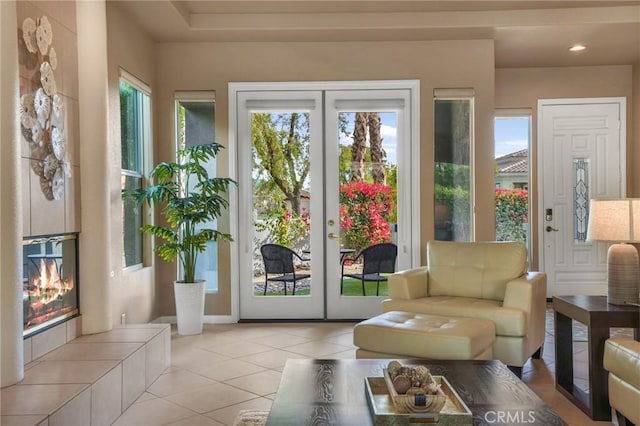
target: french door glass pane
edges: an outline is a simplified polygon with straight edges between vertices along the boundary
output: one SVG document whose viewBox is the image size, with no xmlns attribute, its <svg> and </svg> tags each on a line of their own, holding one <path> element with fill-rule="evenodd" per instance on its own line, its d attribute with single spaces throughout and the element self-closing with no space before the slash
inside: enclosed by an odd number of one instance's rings
<svg viewBox="0 0 640 426">
<path fill-rule="evenodd" d="M 310 275 L 310 235 L 311 229 L 310 154 L 309 114 L 297 112 L 253 112 L 251 116 L 253 203 L 253 296 L 276 296 L 293 295 L 295 289 L 295 296 L 307 296 L 311 294 L 310 278 L 304 277 L 300 279 L 300 275 Z M 284 269 L 271 265 L 263 260 L 261 249 L 265 244 L 276 244 L 292 251 L 296 254 L 282 250 L 290 259 L 293 255 L 293 271 L 286 268 L 287 260 L 282 260 L 285 264 Z M 267 278 L 281 277 L 290 273 L 286 281 L 267 281 Z M 322 197 L 322 193 L 312 195 Z"/>
<path fill-rule="evenodd" d="M 362 257 L 356 262 L 349 261 L 365 248 L 375 244 L 397 241 L 397 112 L 340 112 L 338 117 L 339 135 L 339 200 L 341 257 L 343 274 L 358 273 L 363 270 Z M 363 296 L 362 282 L 355 278 L 342 276 L 342 296 Z M 378 283 L 374 281 L 365 281 L 365 296 L 388 295 L 387 282 L 381 282 L 378 290 Z"/>
<path fill-rule="evenodd" d="M 435 239 L 447 241 L 469 241 L 473 240 L 472 217 L 471 159 L 472 135 L 471 129 L 472 117 L 472 99 L 436 99 L 434 104 L 435 118 L 435 174 L 434 178 L 435 184 L 434 216 L 435 220 Z"/>
</svg>

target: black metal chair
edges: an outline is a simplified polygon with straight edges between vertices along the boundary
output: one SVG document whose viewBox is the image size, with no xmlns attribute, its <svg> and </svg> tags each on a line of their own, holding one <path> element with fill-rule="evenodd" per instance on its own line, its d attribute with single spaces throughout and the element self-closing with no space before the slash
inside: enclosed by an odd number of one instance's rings
<svg viewBox="0 0 640 426">
<path fill-rule="evenodd" d="M 282 282 L 284 285 L 284 294 L 287 295 L 287 283 L 293 283 L 293 290 L 292 295 L 295 295 L 296 287 L 297 282 L 306 278 L 310 278 L 311 274 L 302 274 L 296 273 L 294 261 L 294 257 L 298 258 L 301 262 L 307 260 L 298 255 L 296 252 L 284 246 L 276 244 L 263 244 L 260 249 L 262 255 L 265 268 L 265 282 L 263 295 L 266 295 L 267 287 L 269 282 Z M 277 276 L 269 277 L 269 274 L 278 274 Z"/>
<path fill-rule="evenodd" d="M 365 294 L 365 281 L 373 281 L 377 283 L 376 296 L 378 296 L 380 283 L 388 280 L 387 276 L 381 275 L 381 273 L 391 273 L 395 272 L 395 268 L 397 255 L 397 246 L 392 243 L 383 243 L 370 246 L 364 249 L 353 259 L 344 258 L 342 261 L 341 294 L 343 294 L 343 285 L 345 277 L 355 278 L 361 281 L 362 285 L 363 297 Z M 359 258 L 363 258 L 363 264 L 362 271 L 358 273 L 345 273 L 344 269 L 345 261 L 350 260 L 356 262 Z"/>
</svg>

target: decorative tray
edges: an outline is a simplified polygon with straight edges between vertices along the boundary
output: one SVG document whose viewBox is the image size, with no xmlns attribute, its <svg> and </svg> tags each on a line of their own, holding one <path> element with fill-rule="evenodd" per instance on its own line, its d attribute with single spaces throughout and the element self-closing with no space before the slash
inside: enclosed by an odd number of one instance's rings
<svg viewBox="0 0 640 426">
<path fill-rule="evenodd" d="M 441 393 L 446 399 L 442 408 L 439 412 L 401 412 L 396 406 L 393 398 L 399 396 L 390 390 L 384 377 L 365 377 L 365 391 L 368 405 L 375 426 L 407 426 L 414 423 L 426 423 L 436 425 L 473 425 L 471 412 L 449 383 L 444 376 L 433 376 L 434 381 L 439 384 Z"/>
</svg>

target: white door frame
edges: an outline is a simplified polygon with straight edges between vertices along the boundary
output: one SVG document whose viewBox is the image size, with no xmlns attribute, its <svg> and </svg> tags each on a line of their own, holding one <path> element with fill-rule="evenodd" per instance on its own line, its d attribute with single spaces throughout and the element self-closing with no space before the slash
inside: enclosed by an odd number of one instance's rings
<svg viewBox="0 0 640 426">
<path fill-rule="evenodd" d="M 542 109 L 546 106 L 561 105 L 580 105 L 607 104 L 618 103 L 620 110 L 620 124 L 619 128 L 620 146 L 620 171 L 621 177 L 620 188 L 622 197 L 626 197 L 626 182 L 627 178 L 626 169 L 626 150 L 627 146 L 626 135 L 626 97 L 603 97 L 601 98 L 577 98 L 555 99 L 542 99 L 538 100 L 537 116 L 537 146 L 538 150 L 537 173 L 538 195 L 537 199 L 538 207 L 538 240 L 537 244 L 538 250 L 539 267 L 540 271 L 545 272 L 544 241 L 545 224 L 544 215 L 544 192 L 543 179 L 544 173 L 542 161 L 545 147 L 545 143 L 542 139 L 543 131 Z M 549 296 L 549 287 L 546 288 Z"/>
<path fill-rule="evenodd" d="M 295 90 L 293 91 L 334 90 L 408 89 L 411 93 L 410 107 L 411 111 L 410 122 L 411 129 L 407 139 L 411 141 L 412 152 L 411 159 L 411 191 L 415 194 L 420 194 L 420 173 L 419 136 L 420 106 L 419 101 L 420 89 L 418 80 L 401 80 L 393 81 L 381 80 L 373 81 L 281 82 L 257 82 L 253 83 L 233 82 L 228 84 L 229 107 L 228 112 L 229 119 L 228 126 L 229 176 L 237 180 L 239 176 L 237 126 L 237 94 L 241 91 L 259 91 L 263 90 L 274 91 Z M 230 257 L 231 277 L 231 320 L 236 322 L 239 318 L 239 305 L 240 301 L 239 288 L 240 267 L 239 258 L 240 242 L 237 240 L 231 243 Z M 232 187 L 229 195 L 230 203 L 229 207 L 230 229 L 232 235 L 237 236 L 239 225 L 239 191 Z M 414 202 L 411 207 L 412 236 L 420 236 L 420 202 Z M 410 243 L 411 267 L 418 266 L 420 262 L 420 237 L 413 237 Z"/>
</svg>

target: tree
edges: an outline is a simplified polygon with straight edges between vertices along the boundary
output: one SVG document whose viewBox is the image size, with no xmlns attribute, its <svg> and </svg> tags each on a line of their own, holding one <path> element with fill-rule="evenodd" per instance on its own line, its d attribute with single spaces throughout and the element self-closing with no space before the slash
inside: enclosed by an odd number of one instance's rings
<svg viewBox="0 0 640 426">
<path fill-rule="evenodd" d="M 351 182 L 363 182 L 365 179 L 365 170 L 364 166 L 366 155 L 366 145 L 367 135 L 369 136 L 370 150 L 370 160 L 372 165 L 371 172 L 372 178 L 374 183 L 385 184 L 386 178 L 385 163 L 384 165 L 385 154 L 382 148 L 381 125 L 381 121 L 379 113 L 375 112 L 356 112 L 354 121 L 353 142 L 351 153 Z"/>
<path fill-rule="evenodd" d="M 381 128 L 381 121 L 379 113 L 368 113 L 367 122 L 368 127 L 371 153 L 372 173 L 373 183 L 385 185 L 386 181 L 386 176 L 384 164 L 385 154 L 382 145 L 382 140 L 380 128 Z"/>
<path fill-rule="evenodd" d="M 356 112 L 355 117 L 354 129 L 352 137 L 353 139 L 351 169 L 351 182 L 363 182 L 365 173 L 364 168 L 364 163 L 366 147 L 367 121 L 367 113 L 361 112 Z"/>
<path fill-rule="evenodd" d="M 282 114 L 256 113 L 252 117 L 252 135 L 254 154 L 254 169 L 258 171 L 256 186 L 261 187 L 268 193 L 273 193 L 276 187 L 289 203 L 294 214 L 300 216 L 300 194 L 310 171 L 309 150 L 309 114 L 291 113 Z M 260 175 L 268 175 L 260 180 Z"/>
</svg>

